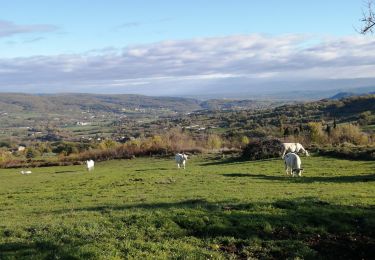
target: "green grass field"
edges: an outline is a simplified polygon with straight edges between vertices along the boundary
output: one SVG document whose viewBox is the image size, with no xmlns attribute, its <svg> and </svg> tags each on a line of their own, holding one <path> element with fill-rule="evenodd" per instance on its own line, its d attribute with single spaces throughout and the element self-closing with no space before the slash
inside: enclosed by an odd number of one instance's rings
<svg viewBox="0 0 375 260">
<path fill-rule="evenodd" d="M 19 174 L 19 169 L 0 170 L 0 259 L 144 259 L 152 258 L 159 259 L 244 259 L 248 258 L 277 259 L 317 259 L 321 258 L 356 259 L 372 259 L 375 253 L 375 162 L 353 161 L 319 157 L 301 158 L 305 169 L 303 178 L 285 177 L 282 159 L 251 162 L 237 162 L 232 160 L 197 156 L 188 161 L 186 170 L 178 170 L 172 158 L 143 158 L 102 162 L 97 164 L 94 172 L 88 173 L 83 166 L 50 167 L 32 169 L 33 173 L 27 176 Z"/>
</svg>

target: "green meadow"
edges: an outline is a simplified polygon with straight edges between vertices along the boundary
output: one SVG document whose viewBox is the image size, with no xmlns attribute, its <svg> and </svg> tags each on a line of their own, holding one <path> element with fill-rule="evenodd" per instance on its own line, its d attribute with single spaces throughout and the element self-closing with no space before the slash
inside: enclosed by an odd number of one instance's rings
<svg viewBox="0 0 375 260">
<path fill-rule="evenodd" d="M 375 253 L 375 161 L 352 161 L 321 157 L 301 157 L 305 172 L 300 179 L 285 176 L 283 161 L 279 159 L 248 162 L 211 156 L 193 156 L 188 160 L 186 170 L 176 168 L 173 158 L 139 158 L 131 160 L 116 160 L 97 163 L 94 171 L 89 173 L 81 166 L 34 168 L 31 175 L 20 175 L 20 169 L 0 169 L 0 259 L 232 259 L 372 259 Z"/>
</svg>

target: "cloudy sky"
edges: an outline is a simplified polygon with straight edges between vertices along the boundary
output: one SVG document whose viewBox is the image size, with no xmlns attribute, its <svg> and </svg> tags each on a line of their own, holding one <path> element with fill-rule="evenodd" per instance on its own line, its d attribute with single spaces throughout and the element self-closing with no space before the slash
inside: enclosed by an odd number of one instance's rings
<svg viewBox="0 0 375 260">
<path fill-rule="evenodd" d="M 277 0 L 232 0 L 192 0 L 186 1 L 152 0 L 111 0 L 101 1 L 79 0 L 27 0 L 0 0 L 0 91 L 39 93 L 74 92 L 105 93 L 137 93 L 151 95 L 205 95 L 218 94 L 236 96 L 245 93 L 266 93 L 296 90 L 303 91 L 375 86 L 375 35 L 360 36 L 355 28 L 359 28 L 364 0 L 317 0 L 313 1 Z"/>
</svg>

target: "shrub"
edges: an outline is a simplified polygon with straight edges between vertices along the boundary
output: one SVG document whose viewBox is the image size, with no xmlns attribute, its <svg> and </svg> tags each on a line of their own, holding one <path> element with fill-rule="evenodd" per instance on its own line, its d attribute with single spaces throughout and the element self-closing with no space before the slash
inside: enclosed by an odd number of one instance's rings
<svg viewBox="0 0 375 260">
<path fill-rule="evenodd" d="M 27 157 L 25 158 L 33 158 L 39 155 L 39 151 L 31 147 L 28 147 L 26 150 L 25 156 Z"/>
<path fill-rule="evenodd" d="M 333 130 L 331 134 L 332 143 L 337 144 L 347 142 L 358 145 L 365 145 L 369 143 L 369 139 L 367 135 L 368 134 L 363 133 L 359 127 L 355 125 L 351 124 L 344 124 L 346 125 L 341 125 Z"/>
<path fill-rule="evenodd" d="M 104 140 L 99 143 L 99 148 L 103 150 L 108 149 L 114 148 L 117 144 L 115 141 L 108 139 Z"/>
<path fill-rule="evenodd" d="M 210 134 L 207 139 L 207 147 L 210 149 L 217 149 L 221 148 L 222 143 L 222 139 L 218 135 L 214 134 Z"/>
<path fill-rule="evenodd" d="M 12 154 L 7 151 L 3 150 L 0 150 L 0 164 L 2 164 L 7 161 L 11 160 L 13 158 Z"/>
<path fill-rule="evenodd" d="M 242 154 L 242 158 L 248 160 L 258 160 L 262 159 L 275 158 L 280 156 L 281 145 L 281 141 L 277 139 L 265 139 L 261 140 L 258 140 L 250 142 L 243 150 Z"/>
<path fill-rule="evenodd" d="M 56 143 L 54 148 L 53 148 L 52 152 L 59 154 L 68 155 L 79 152 L 78 151 L 78 150 L 75 143 L 71 142 L 60 142 Z"/>
<path fill-rule="evenodd" d="M 323 130 L 322 123 L 318 122 L 309 122 L 308 125 L 310 136 L 311 142 L 318 143 L 318 144 L 323 143 L 325 143 L 327 140 L 327 136 Z"/>
<path fill-rule="evenodd" d="M 241 139 L 241 147 L 243 145 L 244 146 L 248 145 L 250 141 L 248 137 L 246 136 L 242 136 Z"/>
</svg>

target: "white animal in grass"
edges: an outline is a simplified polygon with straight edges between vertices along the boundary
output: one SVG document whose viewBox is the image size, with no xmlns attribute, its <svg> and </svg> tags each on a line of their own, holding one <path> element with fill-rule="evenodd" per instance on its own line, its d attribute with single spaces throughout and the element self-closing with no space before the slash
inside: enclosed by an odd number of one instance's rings
<svg viewBox="0 0 375 260">
<path fill-rule="evenodd" d="M 185 169 L 186 162 L 188 158 L 188 156 L 186 154 L 182 153 L 183 154 L 177 153 L 175 156 L 175 160 L 177 164 L 177 167 L 180 168 L 181 166 Z"/>
<path fill-rule="evenodd" d="M 23 175 L 28 175 L 32 173 L 32 171 L 28 170 L 27 171 L 23 170 L 22 170 L 19 172 Z"/>
<path fill-rule="evenodd" d="M 283 143 L 281 144 L 282 150 L 282 159 L 284 159 L 285 154 L 289 152 L 296 153 L 302 152 L 303 153 L 307 156 L 309 156 L 309 154 L 305 148 L 299 143 Z"/>
<path fill-rule="evenodd" d="M 86 163 L 86 167 L 88 171 L 90 171 L 94 170 L 94 166 L 95 162 L 92 160 L 87 160 Z"/>
<path fill-rule="evenodd" d="M 303 168 L 301 168 L 301 160 L 299 156 L 297 154 L 293 153 L 287 153 L 284 158 L 284 159 L 286 174 L 289 175 L 289 174 L 294 177 L 297 176 L 301 177 L 302 176 Z"/>
</svg>

